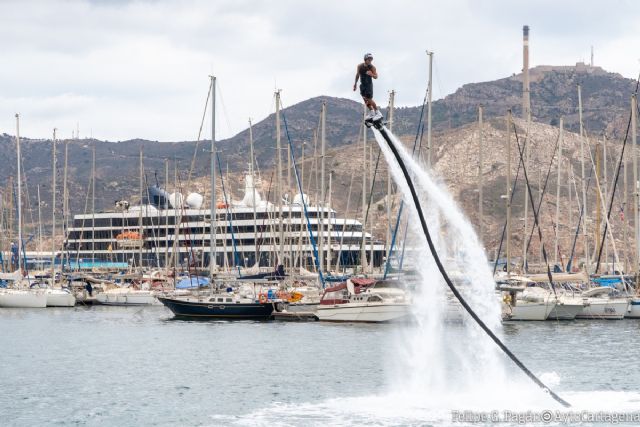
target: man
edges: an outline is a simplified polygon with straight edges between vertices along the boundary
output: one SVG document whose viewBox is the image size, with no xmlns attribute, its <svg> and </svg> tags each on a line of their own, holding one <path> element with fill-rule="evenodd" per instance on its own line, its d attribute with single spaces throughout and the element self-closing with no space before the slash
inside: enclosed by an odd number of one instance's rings
<svg viewBox="0 0 640 427">
<path fill-rule="evenodd" d="M 364 62 L 358 65 L 353 87 L 353 91 L 355 91 L 359 79 L 360 81 L 360 93 L 369 112 L 365 118 L 365 121 L 373 122 L 382 119 L 382 113 L 377 109 L 377 105 L 373 99 L 373 84 L 372 79 L 378 79 L 377 69 L 372 64 L 373 57 L 371 53 L 367 53 L 364 57 Z"/>
</svg>

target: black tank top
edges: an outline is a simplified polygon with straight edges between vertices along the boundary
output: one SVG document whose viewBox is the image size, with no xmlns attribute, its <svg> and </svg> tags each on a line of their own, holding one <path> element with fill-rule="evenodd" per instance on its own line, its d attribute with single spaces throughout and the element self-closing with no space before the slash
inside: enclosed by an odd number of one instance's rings
<svg viewBox="0 0 640 427">
<path fill-rule="evenodd" d="M 370 70 L 372 65 L 368 65 L 364 63 L 361 63 L 359 69 L 359 73 L 361 84 L 365 87 L 372 87 L 372 77 L 366 74 L 366 72 Z"/>
</svg>

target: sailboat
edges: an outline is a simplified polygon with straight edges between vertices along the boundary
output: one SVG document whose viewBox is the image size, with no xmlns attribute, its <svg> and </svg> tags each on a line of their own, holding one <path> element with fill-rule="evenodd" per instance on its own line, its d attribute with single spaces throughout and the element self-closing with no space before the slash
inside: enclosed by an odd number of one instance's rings
<svg viewBox="0 0 640 427">
<path fill-rule="evenodd" d="M 46 307 L 46 295 L 44 290 L 40 289 L 33 290 L 28 287 L 28 283 L 24 280 L 22 271 L 23 267 L 23 257 L 24 245 L 22 233 L 22 205 L 21 158 L 19 128 L 19 114 L 16 114 L 16 147 L 17 169 L 17 200 L 18 222 L 18 269 L 2 279 L 10 280 L 12 284 L 12 288 L 4 289 L 0 289 L 0 307 L 23 308 L 42 308 Z"/>
<path fill-rule="evenodd" d="M 619 320 L 624 318 L 628 308 L 629 302 L 627 298 L 623 296 L 614 288 L 606 286 L 602 286 L 592 288 L 582 293 L 582 297 L 585 299 L 586 305 L 576 318 L 581 319 L 612 319 Z"/>
</svg>

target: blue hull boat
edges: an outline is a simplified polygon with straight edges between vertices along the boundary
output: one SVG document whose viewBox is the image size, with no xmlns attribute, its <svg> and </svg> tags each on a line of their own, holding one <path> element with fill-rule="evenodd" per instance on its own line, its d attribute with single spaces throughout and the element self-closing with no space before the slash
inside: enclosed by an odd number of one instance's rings
<svg viewBox="0 0 640 427">
<path fill-rule="evenodd" d="M 176 317 L 185 318 L 238 319 L 266 320 L 271 318 L 274 309 L 275 303 L 271 302 L 220 302 L 213 298 L 196 299 L 194 298 L 178 298 L 158 297 L 159 301 L 173 312 Z"/>
</svg>

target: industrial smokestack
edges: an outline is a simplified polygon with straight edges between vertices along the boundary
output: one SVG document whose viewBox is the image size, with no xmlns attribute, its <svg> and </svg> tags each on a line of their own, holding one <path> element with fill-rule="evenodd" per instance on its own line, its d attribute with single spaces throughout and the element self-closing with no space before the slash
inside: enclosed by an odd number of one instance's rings
<svg viewBox="0 0 640 427">
<path fill-rule="evenodd" d="M 523 115 L 523 119 L 527 119 L 530 112 L 530 94 L 529 71 L 529 26 L 525 25 L 523 28 L 523 100 L 522 98 L 523 105 L 522 109 Z"/>
</svg>

